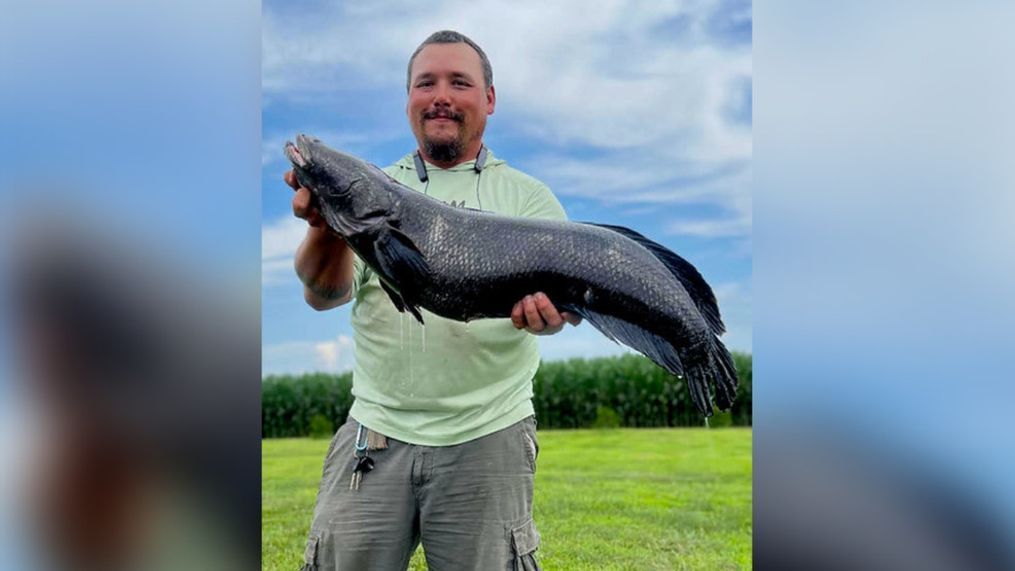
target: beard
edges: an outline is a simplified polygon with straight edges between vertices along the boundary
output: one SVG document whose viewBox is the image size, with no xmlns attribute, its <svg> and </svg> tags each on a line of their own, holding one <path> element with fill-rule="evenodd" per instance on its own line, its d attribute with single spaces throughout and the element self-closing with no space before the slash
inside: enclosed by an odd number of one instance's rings
<svg viewBox="0 0 1015 571">
<path fill-rule="evenodd" d="M 432 160 L 440 162 L 451 162 L 456 160 L 464 151 L 464 145 L 460 137 L 457 136 L 452 139 L 444 141 L 437 141 L 427 137 L 424 138 L 424 149 L 426 153 Z"/>
<path fill-rule="evenodd" d="M 440 162 L 451 162 L 457 160 L 464 151 L 465 144 L 463 140 L 464 114 L 445 108 L 428 110 L 422 114 L 422 126 L 424 150 L 431 159 Z M 440 116 L 447 116 L 458 124 L 458 132 L 449 139 L 445 140 L 439 140 L 426 136 L 426 130 L 425 121 Z"/>
</svg>

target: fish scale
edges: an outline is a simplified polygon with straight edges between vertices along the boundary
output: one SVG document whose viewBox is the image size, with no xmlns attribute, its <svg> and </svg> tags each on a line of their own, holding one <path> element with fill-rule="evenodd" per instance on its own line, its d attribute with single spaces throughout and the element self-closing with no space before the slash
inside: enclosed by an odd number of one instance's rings
<svg viewBox="0 0 1015 571">
<path fill-rule="evenodd" d="M 705 416 L 712 414 L 712 395 L 721 409 L 731 407 L 738 382 L 732 358 L 718 336 L 725 331 L 712 289 L 690 263 L 662 246 L 629 229 L 615 226 L 505 216 L 466 208 L 454 208 L 400 184 L 373 165 L 334 150 L 315 139 L 300 134 L 295 145 L 287 142 L 285 150 L 301 185 L 310 189 L 326 222 L 381 279 L 383 287 L 396 307 L 421 319 L 420 307 L 443 317 L 466 322 L 478 318 L 508 318 L 515 303 L 532 292 L 543 291 L 559 310 L 576 313 L 611 339 L 630 346 L 670 372 L 684 377 L 693 402 Z"/>
</svg>

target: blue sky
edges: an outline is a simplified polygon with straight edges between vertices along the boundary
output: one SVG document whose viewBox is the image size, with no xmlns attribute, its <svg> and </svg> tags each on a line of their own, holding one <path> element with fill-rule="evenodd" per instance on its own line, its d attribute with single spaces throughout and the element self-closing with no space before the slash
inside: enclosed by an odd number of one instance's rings
<svg viewBox="0 0 1015 571">
<path fill-rule="evenodd" d="M 265 374 L 348 369 L 353 361 L 348 307 L 318 314 L 303 303 L 301 287 L 292 269 L 292 256 L 306 228 L 290 215 L 291 192 L 280 179 L 287 167 L 281 145 L 300 131 L 315 135 L 332 145 L 383 167 L 416 148 L 405 115 L 405 69 L 409 55 L 433 30 L 455 29 L 473 38 L 491 58 L 498 98 L 495 114 L 489 118 L 485 140 L 499 158 L 550 185 L 571 219 L 629 226 L 664 244 L 694 263 L 716 291 L 729 332 L 723 338 L 731 349 L 751 351 L 751 284 L 752 26 L 750 2 L 598 3 L 594 10 L 585 2 L 501 3 L 482 1 L 419 6 L 386 2 L 353 5 L 264 2 L 262 25 L 262 260 L 263 369 Z M 540 340 L 544 359 L 615 354 L 626 351 L 586 324 Z"/>
</svg>

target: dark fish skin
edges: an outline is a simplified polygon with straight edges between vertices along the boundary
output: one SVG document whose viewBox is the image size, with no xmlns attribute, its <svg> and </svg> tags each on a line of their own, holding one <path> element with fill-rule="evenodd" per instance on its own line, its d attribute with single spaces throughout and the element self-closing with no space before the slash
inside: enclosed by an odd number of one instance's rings
<svg viewBox="0 0 1015 571">
<path fill-rule="evenodd" d="M 671 373 L 685 378 L 692 400 L 705 416 L 712 415 L 711 392 L 721 410 L 731 407 L 738 380 L 732 358 L 718 337 L 725 331 L 712 290 L 692 265 L 671 251 L 624 227 L 511 217 L 465 208 L 454 208 L 402 185 L 373 165 L 329 148 L 318 140 L 300 134 L 295 145 L 287 142 L 285 150 L 301 185 L 310 189 L 325 220 L 376 273 L 398 310 L 409 312 L 422 322 L 419 307 L 455 321 L 509 317 L 515 303 L 532 292 L 544 291 L 559 310 L 577 313 L 610 338 L 638 350 Z"/>
</svg>

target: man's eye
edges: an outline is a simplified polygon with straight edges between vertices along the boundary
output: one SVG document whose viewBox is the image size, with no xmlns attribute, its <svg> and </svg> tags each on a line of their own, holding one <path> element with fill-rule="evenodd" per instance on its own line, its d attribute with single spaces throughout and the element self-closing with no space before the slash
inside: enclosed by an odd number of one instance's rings
<svg viewBox="0 0 1015 571">
<path fill-rule="evenodd" d="M 454 80 L 453 85 L 460 87 L 468 87 L 469 83 L 463 80 Z"/>
<path fill-rule="evenodd" d="M 431 86 L 433 82 L 431 81 L 422 81 L 417 83 L 417 88 L 427 87 Z"/>
</svg>

